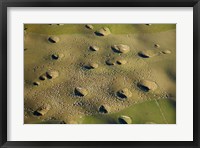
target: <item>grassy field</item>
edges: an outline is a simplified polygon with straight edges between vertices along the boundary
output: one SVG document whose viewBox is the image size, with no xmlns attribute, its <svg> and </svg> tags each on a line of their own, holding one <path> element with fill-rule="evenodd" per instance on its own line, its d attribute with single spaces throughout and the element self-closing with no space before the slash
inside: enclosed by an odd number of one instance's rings
<svg viewBox="0 0 200 148">
<path fill-rule="evenodd" d="M 103 27 L 107 27 L 111 30 L 112 34 L 126 34 L 145 33 L 153 33 L 165 31 L 173 29 L 177 28 L 175 24 L 156 24 L 149 26 L 148 26 L 144 24 L 143 25 L 139 24 L 122 24 L 124 25 L 118 24 L 105 24 L 99 25 L 101 24 L 95 24 L 97 25 L 92 25 L 94 26 L 94 30 L 98 30 Z M 47 34 L 51 35 L 51 34 L 55 35 L 66 34 L 87 34 L 92 32 L 88 30 L 83 24 L 77 25 L 70 24 L 68 25 L 59 25 L 53 24 L 55 25 L 37 24 L 27 24 L 26 23 L 25 28 L 28 28 L 27 31 L 30 32 L 42 34 Z"/>
<path fill-rule="evenodd" d="M 85 117 L 79 121 L 81 122 L 79 123 L 90 124 L 115 124 L 119 123 L 118 118 L 119 117 L 122 115 L 124 115 L 128 116 L 132 118 L 132 123 L 135 124 L 147 124 L 151 123 L 158 124 L 175 124 L 176 122 L 176 108 L 175 101 L 171 100 L 163 99 L 165 100 L 158 100 L 146 101 L 142 103 L 137 104 L 132 106 L 117 113 L 110 114 L 106 115 L 105 114 L 101 115 L 91 116 Z"/>
</svg>

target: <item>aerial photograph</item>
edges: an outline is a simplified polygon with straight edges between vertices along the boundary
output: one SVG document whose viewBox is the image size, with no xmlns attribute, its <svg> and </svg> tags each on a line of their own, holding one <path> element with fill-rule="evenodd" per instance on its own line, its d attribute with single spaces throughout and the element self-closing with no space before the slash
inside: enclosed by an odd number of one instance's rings
<svg viewBox="0 0 200 148">
<path fill-rule="evenodd" d="M 56 23 L 58 24 L 24 24 L 24 102 L 23 106 L 24 118 L 24 124 L 176 124 L 176 24 L 154 24 L 152 23 L 144 24 L 66 24 Z"/>
</svg>

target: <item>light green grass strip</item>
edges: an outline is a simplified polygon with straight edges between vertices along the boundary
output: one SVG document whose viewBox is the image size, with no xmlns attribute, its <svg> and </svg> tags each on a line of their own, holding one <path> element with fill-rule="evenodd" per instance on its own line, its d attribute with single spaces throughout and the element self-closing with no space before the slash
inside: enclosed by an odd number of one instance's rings
<svg viewBox="0 0 200 148">
<path fill-rule="evenodd" d="M 112 34 L 126 34 L 145 33 L 152 33 L 161 32 L 174 29 L 176 28 L 176 25 L 174 24 L 153 24 L 150 26 L 148 26 L 144 24 L 94 24 L 94 29 L 92 30 L 86 28 L 85 25 L 86 24 L 72 24 L 58 25 L 40 24 L 25 24 L 26 31 L 35 33 L 52 35 L 67 34 L 87 34 L 92 33 L 98 30 L 103 27 L 108 27 L 111 31 Z"/>
</svg>

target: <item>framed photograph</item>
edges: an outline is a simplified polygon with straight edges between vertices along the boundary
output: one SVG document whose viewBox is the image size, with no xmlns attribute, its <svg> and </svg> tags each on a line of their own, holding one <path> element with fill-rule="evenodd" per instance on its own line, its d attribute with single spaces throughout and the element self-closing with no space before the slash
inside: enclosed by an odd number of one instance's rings
<svg viewBox="0 0 200 148">
<path fill-rule="evenodd" d="M 1 147 L 80 147 L 84 146 L 99 147 L 180 147 L 200 147 L 199 118 L 199 56 L 200 4 L 199 0 L 148 0 L 124 0 L 93 1 L 89 0 L 26 0 L 4 0 L 0 2 L 1 18 L 1 51 L 0 55 L 1 63 L 1 99 L 0 121 L 1 133 Z"/>
</svg>

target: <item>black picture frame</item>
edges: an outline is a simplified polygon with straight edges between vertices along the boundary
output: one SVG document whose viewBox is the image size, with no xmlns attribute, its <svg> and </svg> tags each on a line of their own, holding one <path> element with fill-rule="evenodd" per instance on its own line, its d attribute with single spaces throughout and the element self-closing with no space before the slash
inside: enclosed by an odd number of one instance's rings
<svg viewBox="0 0 200 148">
<path fill-rule="evenodd" d="M 6 148 L 12 147 L 16 148 L 27 147 L 117 147 L 156 147 L 164 147 L 168 148 L 179 147 L 189 148 L 194 147 L 200 147 L 200 130 L 199 126 L 200 122 L 200 103 L 199 86 L 200 82 L 199 80 L 200 70 L 199 65 L 200 67 L 200 36 L 200 0 L 0 0 L 0 35 L 1 33 L 0 40 L 0 79 L 0 106 L 0 146 Z M 77 141 L 64 141 L 60 142 L 56 141 L 7 141 L 7 8 L 10 7 L 193 7 L 193 97 L 193 108 L 193 141 L 127 141 L 129 142 L 121 141 L 116 142 L 110 141 L 103 141 L 99 142 L 95 141 L 87 141 L 83 142 Z"/>
</svg>

